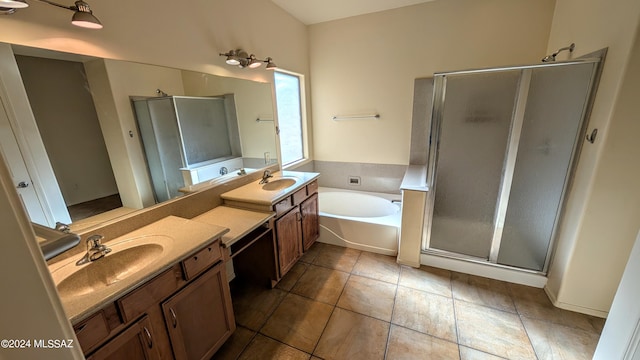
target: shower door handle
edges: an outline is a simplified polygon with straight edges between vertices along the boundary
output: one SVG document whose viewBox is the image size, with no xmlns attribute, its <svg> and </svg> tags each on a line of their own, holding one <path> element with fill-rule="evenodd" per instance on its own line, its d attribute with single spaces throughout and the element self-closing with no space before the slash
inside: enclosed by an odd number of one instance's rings
<svg viewBox="0 0 640 360">
<path fill-rule="evenodd" d="M 29 183 L 24 181 L 22 181 L 18 183 L 16 187 L 19 188 L 27 188 L 29 185 Z"/>
</svg>

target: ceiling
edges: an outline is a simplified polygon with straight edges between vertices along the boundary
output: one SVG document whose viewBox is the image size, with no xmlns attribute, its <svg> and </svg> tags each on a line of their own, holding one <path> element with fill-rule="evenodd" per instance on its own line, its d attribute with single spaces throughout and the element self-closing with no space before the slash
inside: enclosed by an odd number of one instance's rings
<svg viewBox="0 0 640 360">
<path fill-rule="evenodd" d="M 418 4 L 428 2 L 434 0 L 324 0 L 320 1 L 316 0 L 270 0 L 274 3 L 305 24 L 308 25 L 365 14 Z"/>
</svg>

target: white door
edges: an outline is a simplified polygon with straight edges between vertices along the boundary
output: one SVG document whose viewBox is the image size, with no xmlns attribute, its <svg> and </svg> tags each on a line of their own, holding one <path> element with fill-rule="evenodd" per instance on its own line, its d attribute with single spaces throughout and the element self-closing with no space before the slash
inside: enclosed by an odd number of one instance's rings
<svg viewBox="0 0 640 360">
<path fill-rule="evenodd" d="M 46 226 L 53 226 L 56 224 L 50 224 L 46 216 L 42 205 L 33 185 L 23 157 L 8 119 L 4 106 L 0 100 L 0 152 L 8 166 L 15 186 L 20 197 L 26 209 L 31 221 Z"/>
<path fill-rule="evenodd" d="M 634 245 L 613 302 L 596 350 L 593 359 L 600 360 L 618 359 L 625 360 L 640 360 L 640 245 L 640 232 Z"/>
</svg>

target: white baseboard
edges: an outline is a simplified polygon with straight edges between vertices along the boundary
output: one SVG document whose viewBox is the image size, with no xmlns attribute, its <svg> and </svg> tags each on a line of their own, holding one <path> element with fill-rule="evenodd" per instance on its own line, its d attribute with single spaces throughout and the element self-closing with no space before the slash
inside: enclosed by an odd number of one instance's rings
<svg viewBox="0 0 640 360">
<path fill-rule="evenodd" d="M 608 318 L 608 312 L 589 308 L 571 304 L 565 303 L 558 301 L 556 295 L 545 286 L 544 290 L 554 306 L 562 309 L 603 318 Z"/>
<path fill-rule="evenodd" d="M 420 262 L 421 264 L 463 273 L 519 284 L 540 288 L 544 288 L 547 282 L 547 277 L 543 275 L 519 270 L 479 263 L 461 260 L 426 254 L 421 254 Z"/>
</svg>

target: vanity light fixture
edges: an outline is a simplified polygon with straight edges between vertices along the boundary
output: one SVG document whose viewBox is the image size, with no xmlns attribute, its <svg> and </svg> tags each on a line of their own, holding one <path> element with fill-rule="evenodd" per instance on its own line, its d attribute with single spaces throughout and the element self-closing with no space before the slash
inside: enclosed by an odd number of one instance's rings
<svg viewBox="0 0 640 360">
<path fill-rule="evenodd" d="M 28 3 L 27 4 L 25 0 L 0 0 L 0 15 L 10 15 L 16 12 L 16 9 L 25 8 L 29 6 Z"/>
<path fill-rule="evenodd" d="M 266 68 L 268 70 L 272 70 L 277 68 L 271 57 L 267 57 L 267 58 L 263 60 L 259 59 L 253 54 L 249 54 L 245 51 L 241 49 L 233 50 L 233 49 L 225 53 L 221 53 L 218 55 L 227 57 L 225 61 L 228 65 L 237 66 L 241 68 L 256 68 L 260 67 L 263 63 L 267 63 Z"/>
<path fill-rule="evenodd" d="M 41 2 L 68 10 L 74 11 L 71 21 L 73 25 L 85 28 L 94 29 L 100 29 L 104 27 L 99 20 L 94 16 L 90 7 L 87 3 L 81 0 L 75 1 L 74 5 L 70 6 L 63 5 L 47 0 L 37 0 Z M 9 15 L 15 13 L 15 9 L 29 7 L 25 0 L 0 0 L 0 14 Z"/>
</svg>

